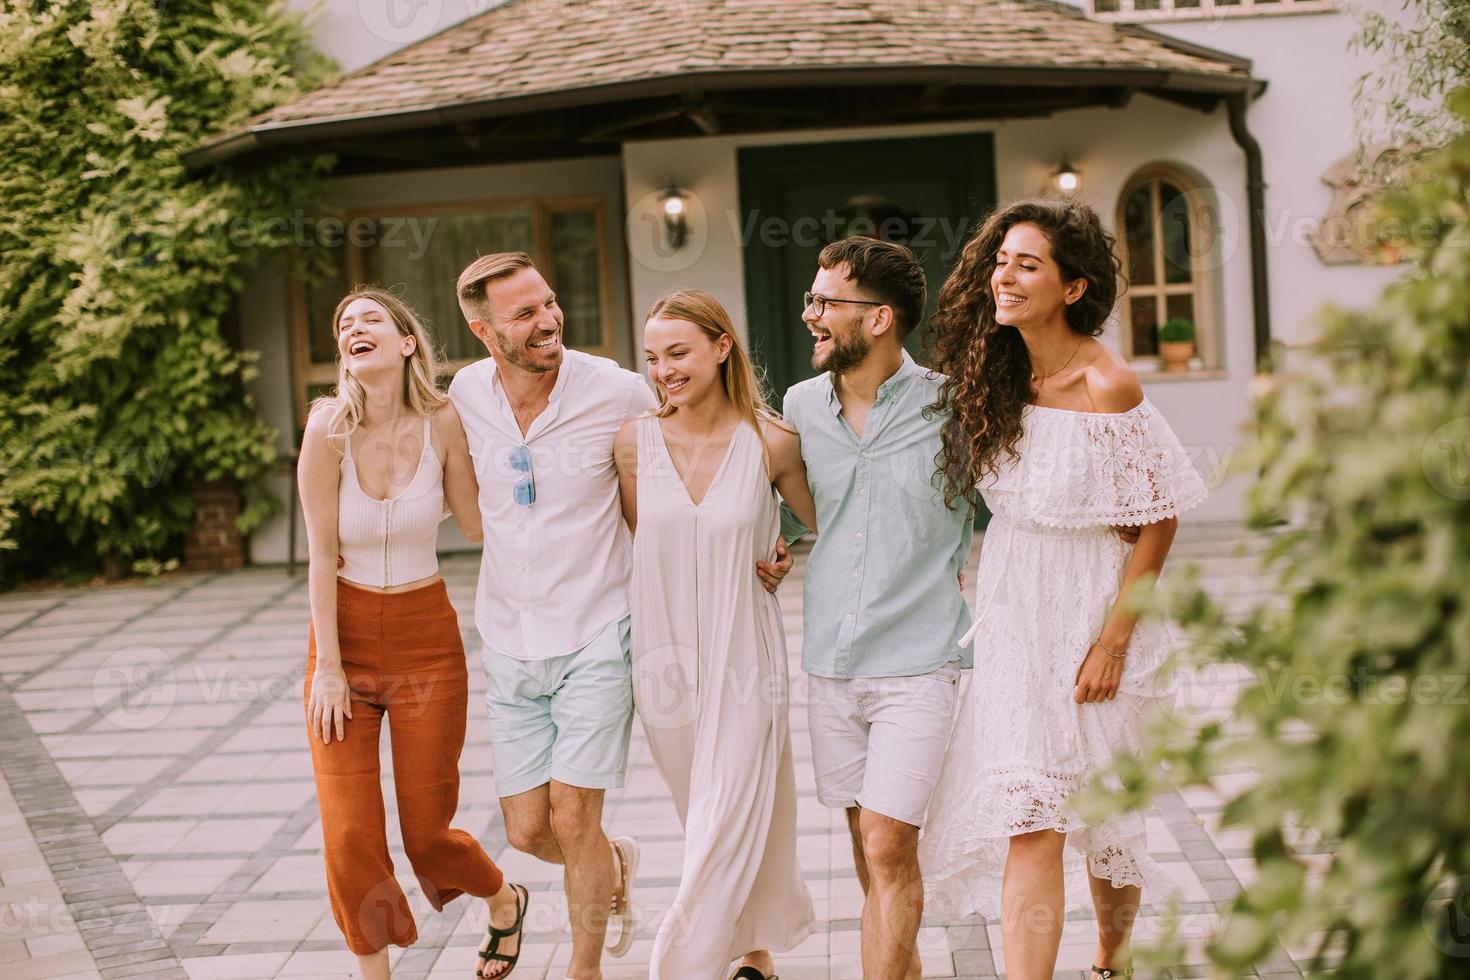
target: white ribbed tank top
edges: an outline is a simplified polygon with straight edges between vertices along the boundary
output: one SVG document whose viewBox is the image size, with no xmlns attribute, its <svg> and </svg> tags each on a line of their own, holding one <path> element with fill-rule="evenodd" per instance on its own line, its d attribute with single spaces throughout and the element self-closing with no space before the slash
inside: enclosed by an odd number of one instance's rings
<svg viewBox="0 0 1470 980">
<path fill-rule="evenodd" d="M 437 529 L 445 514 L 442 465 L 431 447 L 430 419 L 424 418 L 423 449 L 416 470 L 408 486 L 394 497 L 379 499 L 368 496 L 359 483 L 351 449 L 351 437 L 346 438 L 339 489 L 339 553 L 343 561 L 337 575 L 352 583 L 381 588 L 400 585 L 434 575 L 438 570 L 436 550 Z"/>
</svg>

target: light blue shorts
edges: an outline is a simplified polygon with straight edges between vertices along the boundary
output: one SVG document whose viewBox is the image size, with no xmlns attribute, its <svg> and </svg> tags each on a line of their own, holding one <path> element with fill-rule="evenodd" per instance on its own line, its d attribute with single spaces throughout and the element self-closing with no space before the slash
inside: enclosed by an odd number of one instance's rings
<svg viewBox="0 0 1470 980">
<path fill-rule="evenodd" d="M 633 715 L 630 650 L 630 616 L 602 629 L 586 646 L 570 654 L 537 661 L 518 660 L 482 647 L 482 659 L 487 678 L 487 702 L 496 790 L 500 797 L 516 796 L 552 781 L 587 789 L 621 788 L 624 783 Z"/>
</svg>

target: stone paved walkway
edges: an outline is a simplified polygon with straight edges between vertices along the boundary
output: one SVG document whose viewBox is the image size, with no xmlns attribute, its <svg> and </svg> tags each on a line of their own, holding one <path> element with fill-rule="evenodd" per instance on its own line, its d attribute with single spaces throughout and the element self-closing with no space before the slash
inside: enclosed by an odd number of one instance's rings
<svg viewBox="0 0 1470 980">
<path fill-rule="evenodd" d="M 264 568 L 225 574 L 180 575 L 158 583 L 0 595 L 0 976 L 7 978 L 264 978 L 353 975 L 353 965 L 327 908 L 321 859 L 321 838 L 300 706 L 307 606 L 304 578 Z M 800 660 L 801 563 L 782 591 L 793 673 L 793 726 L 800 798 L 800 857 L 817 903 L 821 931 L 778 962 L 784 980 L 859 977 L 859 894 L 843 820 L 814 799 Z M 508 849 L 501 824 L 481 708 L 483 681 L 475 664 L 458 825 L 477 834 L 508 874 L 537 892 L 517 980 L 562 976 L 569 952 L 558 870 Z M 1215 828 L 1221 796 L 1203 791 L 1161 799 L 1148 818 L 1152 849 L 1184 885 L 1185 934 L 1201 937 L 1218 923 L 1216 907 L 1253 873 L 1246 840 Z M 607 961 L 607 977 L 644 977 L 657 920 L 676 889 L 682 846 L 675 814 L 636 726 L 627 788 L 608 797 L 607 825 L 637 835 L 644 845 L 635 898 L 646 910 L 639 940 L 627 959 Z M 395 953 L 395 977 L 468 979 L 484 921 L 483 904 L 461 899 L 436 916 L 418 894 L 400 850 L 394 856 L 421 927 L 418 945 Z M 1186 526 L 1172 560 L 1197 562 L 1209 590 L 1235 604 L 1253 601 L 1265 586 L 1237 527 Z M 926 976 L 990 977 L 1001 969 L 999 925 L 978 920 L 957 924 L 927 923 L 921 937 Z M 457 554 L 442 562 L 469 646 L 473 643 L 472 606 L 476 558 Z M 1078 978 L 1087 966 L 1093 935 L 1089 914 L 1079 913 L 1068 920 L 1057 975 Z M 1229 703 L 1231 678 L 1210 674 L 1192 695 L 1206 707 Z M 1282 950 L 1265 975 L 1301 975 L 1290 950 Z M 1158 929 L 1158 910 L 1144 909 L 1139 935 Z M 1179 975 L 1207 975 L 1197 964 Z"/>
</svg>

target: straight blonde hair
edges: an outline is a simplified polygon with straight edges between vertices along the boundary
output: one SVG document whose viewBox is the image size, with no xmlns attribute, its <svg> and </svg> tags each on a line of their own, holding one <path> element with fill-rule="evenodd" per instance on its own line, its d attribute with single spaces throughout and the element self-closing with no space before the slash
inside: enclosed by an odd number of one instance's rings
<svg viewBox="0 0 1470 980">
<path fill-rule="evenodd" d="M 400 335 L 416 339 L 415 350 L 405 359 L 402 381 L 402 401 L 416 415 L 431 417 L 448 398 L 436 385 L 442 363 L 420 319 L 410 306 L 389 290 L 373 285 L 359 285 L 340 300 L 333 314 L 332 331 L 335 340 L 339 334 L 341 316 L 349 304 L 359 299 L 368 299 L 378 303 L 387 311 Z M 347 440 L 361 423 L 365 412 L 366 399 L 364 387 L 347 369 L 339 349 L 337 353 L 337 379 L 334 391 L 313 401 L 311 411 L 323 410 L 332 412 L 328 427 L 328 440 Z"/>
<path fill-rule="evenodd" d="M 654 302 L 645 318 L 645 322 L 654 318 L 677 319 L 694 324 L 712 341 L 717 342 L 722 335 L 731 339 L 730 352 L 720 367 L 720 379 L 726 394 L 741 419 L 752 427 L 765 447 L 765 437 L 762 422 L 772 422 L 785 426 L 779 414 L 772 409 L 767 401 L 762 373 L 755 365 L 735 331 L 728 311 L 713 295 L 701 289 L 689 288 L 671 291 Z M 657 392 L 660 406 L 655 415 L 660 418 L 665 418 L 675 413 L 676 407 L 669 403 L 664 392 L 660 388 Z"/>
</svg>

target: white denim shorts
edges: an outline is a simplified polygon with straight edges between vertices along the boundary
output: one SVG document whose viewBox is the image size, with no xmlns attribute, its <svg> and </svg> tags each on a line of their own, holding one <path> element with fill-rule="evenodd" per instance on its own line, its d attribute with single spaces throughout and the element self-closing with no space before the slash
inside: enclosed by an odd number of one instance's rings
<svg viewBox="0 0 1470 980">
<path fill-rule="evenodd" d="M 819 802 L 831 808 L 862 807 L 917 827 L 921 826 L 951 735 L 958 698 L 959 664 L 953 661 L 923 675 L 840 679 L 809 676 L 809 725 Z"/>
<path fill-rule="evenodd" d="M 602 629 L 585 647 L 568 655 L 523 662 L 482 647 L 482 658 L 487 677 L 486 696 L 496 792 L 502 798 L 526 792 L 554 780 L 570 786 L 592 789 L 614 789 L 624 785 L 633 714 L 630 649 L 630 618 L 626 617 Z"/>
</svg>

